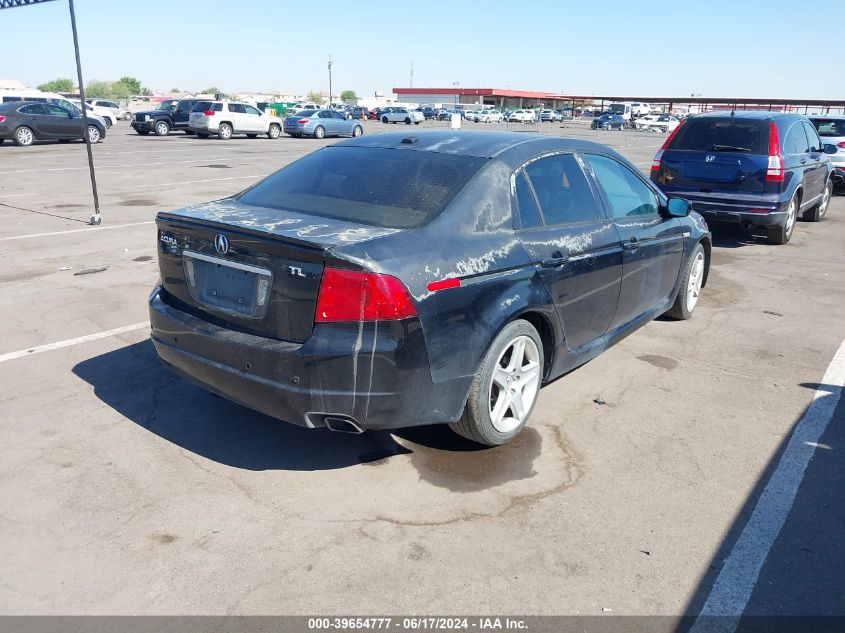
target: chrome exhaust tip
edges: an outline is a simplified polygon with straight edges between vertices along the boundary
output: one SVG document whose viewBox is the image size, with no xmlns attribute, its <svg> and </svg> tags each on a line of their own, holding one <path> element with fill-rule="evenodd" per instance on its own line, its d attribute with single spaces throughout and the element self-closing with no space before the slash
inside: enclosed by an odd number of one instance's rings
<svg viewBox="0 0 845 633">
<path fill-rule="evenodd" d="M 341 417 L 337 416 L 326 416 L 324 419 L 324 424 L 330 431 L 350 434 L 362 434 L 365 430 L 353 419 L 345 416 Z"/>
</svg>

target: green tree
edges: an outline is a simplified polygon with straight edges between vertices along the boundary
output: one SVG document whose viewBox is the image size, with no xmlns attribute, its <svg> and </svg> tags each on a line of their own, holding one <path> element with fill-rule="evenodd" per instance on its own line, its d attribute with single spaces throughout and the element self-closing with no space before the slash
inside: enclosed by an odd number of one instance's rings
<svg viewBox="0 0 845 633">
<path fill-rule="evenodd" d="M 64 78 L 58 78 L 53 80 L 52 80 L 38 86 L 38 89 L 45 92 L 73 92 L 75 86 L 72 80 Z"/>
<path fill-rule="evenodd" d="M 136 95 L 141 94 L 142 89 L 142 85 L 140 81 L 136 78 L 131 76 L 124 76 L 118 80 L 120 83 L 125 84 L 132 95 Z"/>
<path fill-rule="evenodd" d="M 111 98 L 114 99 L 128 99 L 138 94 L 138 92 L 134 89 L 134 85 L 126 83 L 122 80 L 116 82 L 112 82 L 110 86 Z"/>
<path fill-rule="evenodd" d="M 312 102 L 320 104 L 324 101 L 323 96 L 319 93 L 314 91 L 310 91 L 306 96 L 307 101 Z"/>
<path fill-rule="evenodd" d="M 354 90 L 344 90 L 340 96 L 341 101 L 346 101 L 357 100 L 358 96 Z"/>
<path fill-rule="evenodd" d="M 100 98 L 109 99 L 114 98 L 113 93 L 112 82 L 104 81 L 95 81 L 97 80 L 91 82 L 85 87 L 86 97 L 95 98 Z"/>
<path fill-rule="evenodd" d="M 215 87 L 211 87 L 201 91 L 200 94 L 217 94 L 222 92 L 222 91 Z"/>
<path fill-rule="evenodd" d="M 171 88 L 170 90 L 171 94 L 175 94 L 181 92 L 179 88 Z"/>
</svg>

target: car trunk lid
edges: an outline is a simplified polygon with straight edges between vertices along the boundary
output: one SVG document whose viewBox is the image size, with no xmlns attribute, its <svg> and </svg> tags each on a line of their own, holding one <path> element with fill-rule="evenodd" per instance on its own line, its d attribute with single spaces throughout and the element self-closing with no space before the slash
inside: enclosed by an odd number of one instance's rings
<svg viewBox="0 0 845 633">
<path fill-rule="evenodd" d="M 363 226 L 343 221 L 241 205 L 232 200 L 224 200 L 158 215 L 159 263 L 165 301 L 175 307 L 223 327 L 280 340 L 303 342 L 310 336 L 313 326 L 316 303 L 327 254 L 336 246 L 355 243 L 390 233 L 394 230 Z"/>
</svg>

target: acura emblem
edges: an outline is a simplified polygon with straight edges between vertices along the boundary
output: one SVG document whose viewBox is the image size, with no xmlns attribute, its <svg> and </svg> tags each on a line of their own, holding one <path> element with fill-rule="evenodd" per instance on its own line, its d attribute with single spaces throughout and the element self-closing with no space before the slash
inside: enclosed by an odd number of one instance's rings
<svg viewBox="0 0 845 633">
<path fill-rule="evenodd" d="M 215 238 L 214 243 L 216 251 L 221 254 L 227 254 L 229 247 L 229 243 L 227 238 L 223 234 L 218 234 Z"/>
</svg>

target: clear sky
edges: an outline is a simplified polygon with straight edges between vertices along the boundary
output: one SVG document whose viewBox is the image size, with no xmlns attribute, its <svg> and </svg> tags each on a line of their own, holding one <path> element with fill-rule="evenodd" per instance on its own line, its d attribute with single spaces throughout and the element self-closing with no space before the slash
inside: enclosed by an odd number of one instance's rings
<svg viewBox="0 0 845 633">
<path fill-rule="evenodd" d="M 521 0 L 310 0 L 75 0 L 85 82 L 133 75 L 153 90 L 200 90 L 213 85 L 229 93 L 278 89 L 298 94 L 328 90 L 327 58 L 333 58 L 333 93 L 352 88 L 362 97 L 409 85 L 412 63 L 414 87 L 447 87 L 458 81 L 462 87 L 495 87 L 581 94 L 626 94 L 640 96 L 717 96 L 845 98 L 845 72 L 823 40 L 833 24 L 824 22 L 824 11 L 793 0 L 676 0 L 668 2 Z M 33 86 L 59 76 L 76 79 L 67 2 L 62 0 L 0 12 L 0 79 L 18 79 Z M 838 0 L 823 5 L 841 17 L 845 3 Z"/>
</svg>

